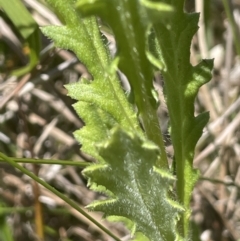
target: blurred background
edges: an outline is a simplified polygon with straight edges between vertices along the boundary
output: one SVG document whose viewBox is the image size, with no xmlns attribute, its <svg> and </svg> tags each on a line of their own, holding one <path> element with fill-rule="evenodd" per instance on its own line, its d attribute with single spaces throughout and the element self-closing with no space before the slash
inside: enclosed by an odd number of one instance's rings
<svg viewBox="0 0 240 241">
<path fill-rule="evenodd" d="M 52 159 L 83 161 L 93 161 L 90 157 L 80 151 L 80 146 L 74 139 L 72 133 L 83 126 L 84 124 L 72 108 L 73 101 L 68 96 L 64 84 L 78 81 L 80 77 L 91 78 L 83 64 L 71 52 L 55 48 L 53 43 L 42 35 L 39 26 L 62 24 L 56 13 L 44 0 L 0 0 L 0 151 L 11 157 L 23 158 Z M 199 228 L 201 241 L 236 241 L 240 239 L 240 101 L 240 0 L 186 0 L 186 8 L 188 12 L 202 12 L 199 23 L 200 29 L 192 40 L 191 53 L 191 64 L 196 65 L 201 59 L 213 58 L 215 63 L 211 82 L 201 88 L 196 101 L 196 114 L 210 110 L 210 121 L 197 145 L 194 166 L 200 170 L 201 176 L 194 190 L 192 200 L 192 220 Z M 0 241 L 21 241 L 40 240 L 42 234 L 45 241 L 112 240 L 88 220 L 67 205 L 60 199 L 47 190 L 33 183 L 29 178 L 0 160 Z M 81 175 L 81 167 L 52 164 L 42 165 L 22 164 L 30 170 L 75 201 L 83 208 L 93 200 L 102 196 L 87 190 L 86 181 Z M 169 158 L 171 160 L 173 152 L 168 132 L 168 115 L 162 92 L 163 81 L 160 74 L 156 73 L 154 84 L 161 102 L 158 112 L 167 147 Z M 111 224 L 105 221 L 104 225 L 124 240 L 128 240 L 130 236 L 121 224 Z M 112 50 L 116 49 L 114 36 L 103 27 L 102 32 L 106 35 Z M 98 213 L 89 213 L 97 220 L 101 220 L 102 215 Z"/>
</svg>

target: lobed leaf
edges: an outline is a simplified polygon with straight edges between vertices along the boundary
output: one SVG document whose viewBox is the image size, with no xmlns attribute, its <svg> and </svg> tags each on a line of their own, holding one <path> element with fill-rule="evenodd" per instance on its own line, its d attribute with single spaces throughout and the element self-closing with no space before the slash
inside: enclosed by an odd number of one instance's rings
<svg viewBox="0 0 240 241">
<path fill-rule="evenodd" d="M 155 51 L 148 53 L 149 59 L 156 67 L 160 69 L 164 79 L 165 87 L 165 95 L 170 117 L 171 135 L 176 163 L 177 187 L 178 200 L 188 209 L 191 195 L 193 187 L 198 177 L 197 171 L 193 169 L 193 163 L 194 151 L 196 144 L 202 133 L 204 127 L 208 121 L 209 117 L 209 113 L 204 113 L 197 116 L 194 115 L 194 101 L 200 87 L 211 79 L 211 72 L 213 65 L 213 60 L 204 60 L 196 66 L 190 65 L 190 46 L 192 38 L 198 28 L 197 24 L 199 18 L 199 14 L 195 13 L 188 14 L 183 11 L 183 5 L 184 1 L 173 0 L 171 4 L 176 13 L 166 18 L 163 23 L 160 19 L 157 23 L 153 23 L 152 27 L 156 37 L 155 42 Z M 183 224 L 181 228 L 181 234 L 186 238 L 189 234 L 189 217 L 190 211 L 183 213 L 181 221 Z M 151 15 L 152 9 L 148 8 L 148 14 Z"/>
<path fill-rule="evenodd" d="M 65 26 L 49 26 L 42 28 L 43 33 L 54 40 L 56 45 L 62 48 L 69 49 L 75 52 L 78 57 L 86 66 L 93 77 L 94 81 L 88 81 L 83 79 L 79 82 L 67 85 L 68 95 L 79 101 L 74 106 L 76 111 L 86 124 L 82 129 L 75 132 L 75 137 L 82 145 L 82 150 L 95 158 L 99 161 L 103 161 L 96 151 L 95 143 L 107 138 L 109 130 L 115 125 L 120 125 L 126 128 L 142 133 L 135 112 L 128 102 L 116 74 L 118 64 L 119 60 L 112 61 L 106 48 L 103 43 L 96 21 L 95 17 L 89 17 L 84 19 L 74 10 L 74 0 L 69 1 L 61 0 L 57 1 L 51 0 L 47 0 L 59 13 L 65 22 Z"/>
<path fill-rule="evenodd" d="M 62 0 L 57 1 L 49 0 L 57 8 L 65 22 L 65 26 L 46 27 L 43 31 L 49 36 L 53 38 L 58 46 L 73 50 L 89 70 L 93 77 L 93 81 L 84 80 L 67 86 L 70 96 L 78 101 L 74 107 L 87 126 L 75 132 L 75 137 L 82 145 L 83 150 L 97 159 L 100 162 L 85 169 L 84 173 L 89 179 L 89 184 L 93 190 L 102 192 L 109 196 L 107 200 L 95 202 L 88 207 L 102 212 L 116 220 L 130 220 L 132 230 L 139 240 L 179 240 L 176 228 L 178 226 L 181 236 L 187 240 L 190 236 L 189 227 L 189 205 L 192 189 L 198 175 L 192 167 L 195 146 L 208 119 L 208 114 L 204 113 L 198 116 L 194 116 L 194 100 L 200 87 L 210 79 L 211 75 L 212 61 L 205 60 L 193 67 L 189 62 L 191 38 L 197 30 L 198 14 L 188 14 L 183 12 L 184 0 L 163 1 L 133 0 L 79 0 L 76 5 L 82 17 L 78 15 L 74 8 L 75 0 L 68 1 Z M 168 165 L 156 111 L 157 107 L 152 80 L 153 76 L 153 70 L 150 62 L 161 70 L 165 83 L 165 94 L 171 122 L 171 135 L 175 153 L 177 180 L 177 196 L 186 211 L 177 203 L 172 201 L 168 196 L 171 192 L 170 188 L 175 180 L 171 174 L 159 168 L 167 169 Z M 95 19 L 89 15 L 98 15 L 111 26 L 117 41 L 118 57 L 113 61 L 104 46 Z M 119 83 L 116 73 L 118 67 L 127 77 L 131 86 L 135 104 L 148 139 L 154 142 L 154 144 L 146 140 L 140 127 L 135 113 L 127 101 Z M 146 35 L 150 45 L 148 50 L 146 42 Z M 97 148 L 95 143 L 101 143 Z M 179 215 L 181 217 L 177 226 Z M 87 16 L 83 21 L 82 16 Z"/>
<path fill-rule="evenodd" d="M 89 178 L 89 185 L 94 190 L 106 193 L 109 198 L 107 200 L 97 201 L 88 206 L 92 210 L 105 212 L 105 216 L 114 216 L 114 221 L 118 220 L 122 221 L 122 216 L 132 221 L 133 225 L 132 232 L 137 232 L 142 234 L 152 241 L 159 241 L 176 240 L 176 223 L 178 218 L 178 214 L 184 210 L 178 203 L 171 200 L 168 196 L 172 184 L 175 179 L 169 172 L 156 168 L 157 159 L 160 158 L 159 150 L 156 145 L 131 132 L 118 128 L 114 128 L 111 132 L 109 139 L 98 145 L 99 153 L 101 157 L 106 161 L 102 164 L 97 164 L 87 167 L 82 173 Z"/>
<path fill-rule="evenodd" d="M 48 26 L 41 28 L 43 33 L 54 41 L 56 46 L 66 49 L 71 50 L 76 53 L 77 57 L 85 64 L 89 72 L 92 74 L 93 78 L 101 78 L 110 63 L 109 55 L 107 51 L 102 44 L 100 34 L 94 17 L 88 18 L 83 20 L 76 14 L 73 7 L 69 9 L 72 11 L 70 15 L 74 15 L 75 17 L 69 25 L 61 26 Z M 65 5 L 70 5 L 70 2 Z M 90 33 L 91 30 L 94 33 Z"/>
<path fill-rule="evenodd" d="M 77 3 L 77 7 L 80 13 L 86 16 L 94 14 L 100 16 L 112 29 L 117 42 L 118 54 L 120 59 L 119 66 L 120 70 L 126 75 L 131 86 L 131 90 L 134 97 L 134 103 L 136 104 L 139 116 L 141 120 L 147 137 L 160 147 L 162 155 L 160 166 L 167 168 L 167 160 L 165 152 L 156 110 L 158 106 L 158 99 L 157 101 L 154 94 L 153 79 L 153 69 L 145 54 L 146 50 L 146 32 L 148 25 L 148 21 L 146 13 L 142 7 L 139 0 L 93 0 L 79 0 Z M 166 4 L 158 5 L 158 10 L 165 13 L 173 10 Z"/>
<path fill-rule="evenodd" d="M 114 126 L 119 125 L 126 129 L 130 129 L 135 132 L 135 131 L 142 135 L 142 131 L 140 130 L 136 115 L 127 100 L 120 86 L 119 81 L 116 77 L 117 58 L 112 64 L 106 74 L 100 79 L 95 79 L 94 81 L 90 82 L 83 81 L 67 85 L 68 95 L 79 101 L 73 106 L 78 114 L 84 121 L 86 125 L 82 129 L 75 131 L 75 138 L 83 145 L 82 150 L 91 155 L 99 161 L 103 159 L 98 155 L 98 152 L 95 147 L 95 144 L 107 138 L 108 138 L 109 132 Z"/>
</svg>

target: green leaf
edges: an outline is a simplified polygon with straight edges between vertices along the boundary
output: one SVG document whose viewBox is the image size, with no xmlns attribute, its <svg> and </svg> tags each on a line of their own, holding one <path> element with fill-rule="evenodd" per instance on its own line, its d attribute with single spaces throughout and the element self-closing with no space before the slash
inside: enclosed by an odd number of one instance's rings
<svg viewBox="0 0 240 241">
<path fill-rule="evenodd" d="M 192 190 L 198 176 L 192 165 L 195 146 L 209 117 L 207 112 L 198 116 L 194 116 L 194 101 L 200 87 L 211 78 L 212 60 L 204 60 L 195 67 L 190 64 L 190 49 L 191 39 L 197 30 L 198 14 L 188 14 L 183 11 L 184 0 L 161 1 L 135 0 L 80 0 L 60 1 L 48 0 L 61 15 L 66 26 L 51 26 L 43 29 L 44 33 L 55 40 L 57 46 L 73 50 L 86 66 L 93 77 L 93 81 L 86 80 L 67 86 L 70 96 L 78 101 L 74 107 L 87 126 L 75 132 L 75 136 L 82 145 L 84 151 L 99 160 L 98 164 L 88 167 L 84 172 L 88 179 L 92 189 L 107 194 L 108 199 L 104 201 L 93 203 L 90 207 L 95 210 L 103 211 L 108 216 L 115 220 L 121 220 L 128 223 L 137 239 L 150 240 L 183 240 L 190 240 L 189 222 L 190 212 L 189 204 Z M 156 112 L 157 105 L 153 85 L 153 65 L 160 69 L 165 80 L 165 94 L 170 116 L 171 134 L 175 154 L 177 179 L 176 184 L 178 201 L 184 206 L 185 212 L 181 206 L 170 199 L 168 195 L 173 196 L 171 188 L 175 179 L 166 171 L 161 170 L 169 168 Z M 113 62 L 104 45 L 95 20 L 91 15 L 99 16 L 111 27 L 117 42 L 117 57 Z M 127 101 L 119 83 L 116 73 L 118 67 L 127 77 L 131 86 L 132 94 L 146 137 L 143 134 L 134 111 Z M 76 4 L 79 16 L 74 8 Z M 102 143 L 97 149 L 96 143 Z"/>
<path fill-rule="evenodd" d="M 42 32 L 54 41 L 56 45 L 62 48 L 74 51 L 79 59 L 85 64 L 88 70 L 92 75 L 94 79 L 103 77 L 110 63 L 110 56 L 108 52 L 106 47 L 103 45 L 99 30 L 96 21 L 95 17 L 87 18 L 83 20 L 76 12 L 73 5 L 75 1 L 53 0 L 47 0 L 59 13 L 67 25 L 63 26 L 48 26 L 41 28 Z"/>
<path fill-rule="evenodd" d="M 93 81 L 86 81 L 82 80 L 79 82 L 68 85 L 66 87 L 68 91 L 68 95 L 79 101 L 74 106 L 76 111 L 86 124 L 83 128 L 75 132 L 75 138 L 83 145 L 82 150 L 91 155 L 99 161 L 103 159 L 98 155 L 98 152 L 95 147 L 95 144 L 107 138 L 109 134 L 109 130 L 113 128 L 114 126 L 119 125 L 126 129 L 130 129 L 137 132 L 142 136 L 142 132 L 139 126 L 136 115 L 129 103 L 128 103 L 125 95 L 121 88 L 119 81 L 116 76 L 116 71 L 118 62 L 117 58 L 109 68 L 105 75 L 100 79 L 96 79 Z"/>
<path fill-rule="evenodd" d="M 146 13 L 142 7 L 139 0 L 133 0 L 129 1 L 123 0 L 79 0 L 76 6 L 82 16 L 95 15 L 100 16 L 112 29 L 117 42 L 118 51 L 118 55 L 120 59 L 119 68 L 126 76 L 131 86 L 131 90 L 133 94 L 135 103 L 147 137 L 159 146 L 161 150 L 162 159 L 159 165 L 163 167 L 167 168 L 167 159 L 161 134 L 156 110 L 159 105 L 154 96 L 153 77 L 153 69 L 145 54 L 146 50 L 146 42 L 145 37 L 148 24 Z M 172 11 L 171 7 L 167 8 L 168 4 L 163 4 L 158 7 L 166 11 Z"/>
<path fill-rule="evenodd" d="M 122 217 L 126 218 L 132 221 L 132 233 L 137 232 L 141 233 L 152 241 L 171 240 L 175 240 L 177 235 L 176 228 L 176 224 L 179 212 L 183 212 L 183 208 L 177 203 L 171 200 L 168 195 L 170 191 L 170 188 L 175 179 L 169 172 L 156 168 L 157 159 L 160 158 L 159 150 L 156 145 L 131 132 L 125 131 L 119 128 L 114 128 L 110 134 L 110 138 L 98 145 L 99 153 L 101 157 L 105 160 L 105 163 L 92 165 L 86 168 L 83 172 L 89 179 L 89 185 L 93 190 L 106 193 L 109 198 L 107 200 L 97 201 L 88 206 L 92 210 L 105 212 L 105 216 L 114 216 L 114 220 L 118 220 L 123 221 Z"/>
<path fill-rule="evenodd" d="M 165 86 L 164 90 L 170 118 L 171 135 L 176 163 L 177 183 L 177 188 L 178 200 L 183 204 L 186 209 L 189 209 L 189 204 L 193 187 L 198 177 L 197 171 L 193 169 L 193 163 L 194 151 L 196 144 L 202 133 L 204 127 L 208 121 L 209 117 L 209 113 L 204 113 L 198 116 L 194 116 L 194 101 L 200 87 L 211 79 L 211 72 L 213 65 L 213 60 L 204 60 L 196 66 L 190 65 L 190 46 L 192 38 L 198 28 L 198 24 L 199 14 L 194 13 L 190 14 L 183 12 L 183 5 L 184 1 L 172 1 L 172 6 L 175 10 L 174 14 L 172 15 L 163 22 L 159 21 L 151 25 L 156 36 L 155 43 L 155 52 L 149 52 L 148 58 L 154 65 L 160 69 L 164 79 Z M 185 237 L 189 236 L 189 219 L 190 211 L 186 211 L 182 217 L 179 225 L 181 235 Z M 152 9 L 148 9 L 148 14 L 151 15 Z"/>
<path fill-rule="evenodd" d="M 75 137 L 82 145 L 82 150 L 94 157 L 99 161 L 103 161 L 96 150 L 95 143 L 107 138 L 109 130 L 115 125 L 120 125 L 138 132 L 142 134 L 135 112 L 128 102 L 116 74 L 119 59 L 112 61 L 109 54 L 104 45 L 94 16 L 83 19 L 76 12 L 73 5 L 76 1 L 70 1 L 58 0 L 60 1 L 49 0 L 48 2 L 56 9 L 66 23 L 66 26 L 49 26 L 42 28 L 43 33 L 54 40 L 56 45 L 62 48 L 69 49 L 75 52 L 78 57 L 86 66 L 93 77 L 93 81 L 89 81 L 82 79 L 80 82 L 67 85 L 68 95 L 79 101 L 74 106 L 76 111 L 86 124 L 82 129 L 75 132 Z"/>
</svg>

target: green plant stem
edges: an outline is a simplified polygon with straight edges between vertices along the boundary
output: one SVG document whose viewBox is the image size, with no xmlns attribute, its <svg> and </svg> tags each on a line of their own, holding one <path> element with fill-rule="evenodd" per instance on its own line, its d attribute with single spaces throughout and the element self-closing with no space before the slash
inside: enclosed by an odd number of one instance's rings
<svg viewBox="0 0 240 241">
<path fill-rule="evenodd" d="M 73 201 L 69 198 L 58 191 L 53 187 L 38 177 L 34 174 L 29 171 L 25 168 L 20 165 L 2 153 L 0 153 L 0 158 L 5 160 L 5 161 L 31 178 L 56 195 L 84 216 L 112 238 L 117 241 L 122 241 L 112 233 L 88 214 L 82 209 L 81 209 L 77 203 Z"/>
<path fill-rule="evenodd" d="M 236 23 L 234 19 L 233 14 L 230 8 L 229 1 L 227 0 L 222 0 L 225 11 L 230 23 L 232 30 L 233 34 L 234 42 L 238 56 L 240 56 L 240 42 L 238 29 Z"/>
<path fill-rule="evenodd" d="M 50 160 L 44 159 L 37 159 L 27 158 L 23 158 L 7 157 L 9 158 L 13 161 L 17 163 L 24 163 L 41 164 L 54 164 L 63 165 L 76 166 L 83 167 L 83 168 L 88 166 L 92 163 L 79 161 L 61 160 L 56 160 L 48 159 Z M 0 162 L 6 162 L 6 160 L 0 157 Z"/>
</svg>

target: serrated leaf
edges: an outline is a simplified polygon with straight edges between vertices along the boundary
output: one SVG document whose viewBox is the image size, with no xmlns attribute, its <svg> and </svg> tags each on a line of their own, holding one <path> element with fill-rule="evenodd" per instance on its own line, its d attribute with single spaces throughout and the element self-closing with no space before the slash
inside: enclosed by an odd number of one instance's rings
<svg viewBox="0 0 240 241">
<path fill-rule="evenodd" d="M 164 155 L 165 151 L 163 147 L 163 143 L 158 120 L 156 113 L 158 103 L 153 95 L 154 91 L 153 82 L 153 69 L 145 54 L 146 50 L 146 42 L 145 37 L 148 24 L 146 13 L 142 7 L 139 0 L 133 0 L 129 1 L 121 0 L 79 0 L 76 5 L 79 12 L 85 16 L 93 15 L 98 15 L 107 22 L 112 29 L 117 42 L 118 51 L 118 55 L 120 59 L 119 68 L 126 76 L 131 86 L 131 90 L 133 94 L 135 103 L 147 137 L 159 146 L 162 150 L 162 155 Z M 158 8 L 168 12 L 172 10 L 171 6 L 164 4 L 158 4 Z M 161 166 L 167 167 L 167 158 L 164 156 L 161 161 L 162 161 Z"/>
<path fill-rule="evenodd" d="M 213 65 L 213 60 L 204 60 L 196 66 L 190 65 L 190 46 L 192 38 L 198 28 L 198 24 L 199 14 L 194 13 L 190 14 L 183 12 L 183 5 L 184 1 L 178 1 L 172 1 L 171 5 L 175 9 L 175 13 L 166 19 L 164 23 L 160 21 L 152 24 L 153 29 L 156 36 L 155 52 L 149 52 L 148 58 L 154 65 L 160 69 L 164 79 L 165 87 L 164 91 L 169 112 L 171 129 L 171 136 L 174 149 L 174 154 L 176 162 L 177 184 L 177 192 L 180 203 L 183 203 L 185 208 L 188 209 L 192 190 L 195 183 L 198 177 L 197 171 L 193 169 L 193 163 L 194 151 L 196 144 L 202 133 L 202 131 L 209 118 L 208 112 L 197 116 L 194 115 L 194 102 L 200 87 L 211 79 L 211 72 Z M 189 219 L 190 211 L 183 213 L 181 223 L 180 232 L 182 236 L 187 237 L 189 234 Z M 152 9 L 148 9 L 148 13 L 151 14 Z"/>
<path fill-rule="evenodd" d="M 76 0 L 57 0 L 59 1 L 51 0 L 47 0 L 55 9 L 60 15 L 65 23 L 65 26 L 48 26 L 41 28 L 42 32 L 47 36 L 52 39 L 53 39 L 56 45 L 62 48 L 71 50 L 76 53 L 77 57 L 84 63 L 94 78 L 99 78 L 103 76 L 110 63 L 110 56 L 107 48 L 103 45 L 99 29 L 98 28 L 95 17 L 91 17 L 83 19 L 76 11 L 74 5 Z"/>
<path fill-rule="evenodd" d="M 135 112 L 128 102 L 116 74 L 119 59 L 112 61 L 105 46 L 104 45 L 95 18 L 89 17 L 84 19 L 75 11 L 74 6 L 75 0 L 68 1 L 64 0 L 55 1 L 53 0 L 47 0 L 58 12 L 65 22 L 65 26 L 48 26 L 41 29 L 46 35 L 54 40 L 56 45 L 62 48 L 69 49 L 75 52 L 78 57 L 86 66 L 93 77 L 93 81 L 88 81 L 83 79 L 79 82 L 67 85 L 68 95 L 72 98 L 78 100 L 74 107 L 79 116 L 85 121 L 86 126 L 74 133 L 75 137 L 82 145 L 82 150 L 95 158 L 99 161 L 103 161 L 95 149 L 95 143 L 107 138 L 109 130 L 115 125 L 119 125 L 142 133 Z"/>
<path fill-rule="evenodd" d="M 45 28 L 47 35 L 53 38 L 59 46 L 73 50 L 88 68 L 92 75 L 94 80 L 88 83 L 85 81 L 67 86 L 69 95 L 79 101 L 75 106 L 76 111 L 83 119 L 86 125 L 83 129 L 75 133 L 76 138 L 83 144 L 83 149 L 101 162 L 88 168 L 85 172 L 90 178 L 90 183 L 93 189 L 107 194 L 110 199 L 90 205 L 96 210 L 100 210 L 109 215 L 124 216 L 118 220 L 128 219 L 132 221 L 132 229 L 140 235 L 144 234 L 149 240 L 180 240 L 176 228 L 178 213 L 183 209 L 168 198 L 169 188 L 174 180 L 168 172 L 155 168 L 160 166 L 167 167 L 167 158 L 161 158 L 157 147 L 151 143 L 144 140 L 135 115 L 132 109 L 127 102 L 116 77 L 117 61 L 110 64 L 111 58 L 102 44 L 98 29 L 94 18 L 83 19 L 75 13 L 73 6 L 75 0 L 67 1 L 61 0 L 57 1 L 49 0 L 58 9 L 66 23 L 64 27 Z M 153 71 L 150 62 L 161 69 L 165 82 L 166 101 L 168 106 L 171 123 L 171 134 L 177 165 L 177 192 L 179 200 L 184 206 L 186 210 L 182 215 L 178 226 L 180 233 L 185 239 L 189 239 L 189 201 L 193 186 L 197 178 L 197 173 L 192 168 L 195 145 L 200 136 L 208 118 L 208 113 L 194 117 L 194 100 L 200 87 L 210 79 L 212 62 L 205 60 L 193 68 L 190 63 L 190 45 L 193 34 L 197 31 L 198 14 L 187 14 L 183 12 L 184 0 L 172 0 L 170 5 L 162 4 L 168 1 L 132 0 L 81 0 L 76 3 L 81 16 L 99 15 L 111 26 L 117 41 L 119 64 L 120 69 L 127 77 L 131 85 L 134 98 L 147 137 L 161 148 L 161 156 L 165 152 L 156 113 L 157 108 L 152 81 Z M 154 40 L 156 52 L 147 51 L 146 44 L 146 34 L 152 30 L 156 36 Z M 95 143 L 105 140 L 98 150 Z M 110 65 L 112 70 L 106 71 Z M 148 26 L 152 22 L 152 29 Z M 119 126 L 112 131 L 114 126 Z M 174 14 L 170 13 L 174 8 Z"/>
<path fill-rule="evenodd" d="M 76 26 L 71 25 L 61 26 L 48 26 L 41 28 L 42 31 L 45 35 L 54 40 L 56 46 L 66 49 L 74 51 L 79 59 L 84 63 L 94 78 L 99 78 L 104 75 L 104 72 L 110 62 L 106 53 L 106 49 L 100 48 L 98 44 L 94 41 L 92 37 L 89 33 L 95 21 L 94 17 L 83 20 L 79 18 L 75 25 Z M 97 35 L 100 33 L 94 33 Z"/>
<path fill-rule="evenodd" d="M 89 184 L 93 190 L 102 192 L 107 194 L 109 199 L 102 201 L 97 201 L 87 206 L 92 210 L 105 212 L 105 216 L 113 216 L 118 217 L 122 221 L 121 216 L 132 221 L 134 225 L 134 231 L 139 232 L 143 234 L 152 241 L 160 241 L 175 240 L 176 236 L 176 224 L 179 212 L 183 211 L 183 208 L 177 203 L 171 200 L 168 196 L 170 191 L 170 187 L 175 179 L 169 172 L 159 169 L 155 167 L 157 160 L 160 156 L 158 148 L 151 142 L 145 140 L 141 137 L 131 132 L 124 131 L 119 128 L 114 128 L 109 139 L 98 146 L 100 156 L 105 160 L 105 164 L 97 164 L 86 168 L 83 172 L 89 179 Z"/>
<path fill-rule="evenodd" d="M 85 122 L 86 126 L 74 133 L 76 139 L 83 145 L 82 150 L 96 158 L 97 160 L 101 161 L 102 159 L 98 154 L 98 152 L 95 147 L 95 144 L 107 138 L 109 134 L 109 130 L 113 128 L 114 126 L 119 125 L 127 129 L 130 129 L 137 132 L 142 136 L 142 132 L 139 127 L 136 114 L 127 101 L 126 97 L 121 89 L 119 81 L 116 77 L 116 72 L 118 61 L 117 58 L 109 68 L 105 75 L 100 79 L 96 79 L 90 82 L 84 82 L 83 80 L 79 82 L 67 85 L 68 95 L 79 101 L 73 106 L 78 114 Z"/>
</svg>

